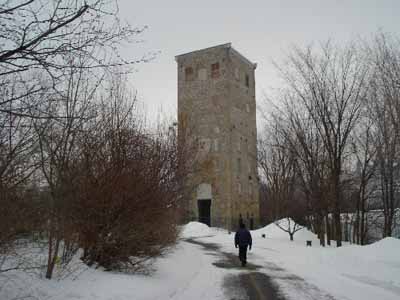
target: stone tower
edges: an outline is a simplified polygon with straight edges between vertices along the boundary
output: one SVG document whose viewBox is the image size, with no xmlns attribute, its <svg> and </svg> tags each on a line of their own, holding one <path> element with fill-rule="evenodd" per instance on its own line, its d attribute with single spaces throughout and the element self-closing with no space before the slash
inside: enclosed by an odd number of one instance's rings
<svg viewBox="0 0 400 300">
<path fill-rule="evenodd" d="M 198 145 L 194 159 L 199 164 L 186 179 L 187 195 L 186 212 L 188 220 L 197 220 L 212 226 L 223 227 L 229 229 L 236 229 L 241 218 L 250 227 L 257 227 L 259 223 L 259 188 L 257 166 L 255 81 L 255 74 L 256 64 L 250 61 L 238 52 L 228 43 L 176 56 L 176 60 L 178 67 L 178 134 L 189 130 L 191 138 L 196 140 Z"/>
</svg>

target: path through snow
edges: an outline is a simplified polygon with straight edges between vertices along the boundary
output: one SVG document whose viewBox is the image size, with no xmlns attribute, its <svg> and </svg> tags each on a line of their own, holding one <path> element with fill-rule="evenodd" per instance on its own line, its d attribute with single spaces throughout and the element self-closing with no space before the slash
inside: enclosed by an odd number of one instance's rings
<svg viewBox="0 0 400 300">
<path fill-rule="evenodd" d="M 204 242 L 200 239 L 187 239 L 186 241 L 190 243 L 202 246 L 206 254 L 216 256 L 218 260 L 213 263 L 214 266 L 221 268 L 240 271 L 238 274 L 227 274 L 224 278 L 224 291 L 229 300 L 283 300 L 290 299 L 294 296 L 293 299 L 310 300 L 318 299 L 323 300 L 334 300 L 332 296 L 322 292 L 315 286 L 306 282 L 301 278 L 292 274 L 270 262 L 266 261 L 259 265 L 249 262 L 245 268 L 241 267 L 240 263 L 236 255 L 221 251 L 220 247 L 216 244 Z M 290 291 L 297 290 L 296 295 L 290 295 L 284 293 L 288 290 Z"/>
<path fill-rule="evenodd" d="M 260 266 L 257 271 L 266 275 L 286 299 L 313 299 L 360 300 L 373 299 L 396 300 L 400 299 L 400 239 L 387 238 L 371 245 L 365 246 L 350 245 L 346 243 L 342 248 L 330 247 L 321 247 L 317 238 L 313 233 L 304 229 L 295 234 L 295 242 L 290 242 L 287 234 L 272 224 L 252 232 L 253 240 L 253 249 L 248 255 L 248 260 L 254 264 Z M 196 238 L 196 242 L 217 244 L 222 253 L 236 255 L 236 250 L 233 245 L 233 235 L 225 231 L 209 228 L 197 223 L 188 223 L 182 235 L 187 238 Z M 244 282 L 236 276 L 233 285 Z M 312 240 L 312 247 L 306 247 L 306 240 Z M 249 275 L 235 274 L 243 277 Z M 190 235 L 184 234 L 190 231 Z"/>
</svg>

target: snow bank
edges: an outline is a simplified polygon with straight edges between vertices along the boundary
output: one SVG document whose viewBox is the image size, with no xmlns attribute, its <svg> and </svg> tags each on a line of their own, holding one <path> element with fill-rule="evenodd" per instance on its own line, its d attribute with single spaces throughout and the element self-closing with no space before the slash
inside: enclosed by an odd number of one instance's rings
<svg viewBox="0 0 400 300">
<path fill-rule="evenodd" d="M 366 261 L 378 261 L 400 265 L 400 239 L 388 237 L 369 245 L 363 246 L 354 245 L 346 247 L 341 248 L 336 250 L 342 255 L 356 256 L 360 259 L 364 259 Z"/>
<path fill-rule="evenodd" d="M 395 238 L 391 237 L 387 237 L 383 239 L 370 245 L 366 246 L 365 247 L 377 249 L 385 251 L 392 249 L 395 249 L 400 250 L 400 239 Z M 400 256 L 398 254 L 397 256 L 400 260 Z M 400 252 L 400 251 L 396 253 L 399 254 Z"/>
<path fill-rule="evenodd" d="M 289 234 L 278 227 L 274 222 L 264 227 L 253 231 L 252 230 L 253 235 L 261 237 L 262 234 L 265 234 L 266 238 L 285 240 L 289 239 Z M 317 236 L 306 228 L 302 228 L 294 234 L 294 240 L 306 241 L 307 240 L 317 240 Z M 289 225 L 292 229 L 295 224 L 293 220 L 290 220 L 290 226 L 289 224 L 289 220 L 285 218 L 277 221 L 281 227 L 285 228 L 289 228 Z"/>
<path fill-rule="evenodd" d="M 209 227 L 205 224 L 198 222 L 190 222 L 182 227 L 181 236 L 183 238 L 189 238 L 202 237 L 209 236 L 213 234 L 213 232 L 210 227 Z"/>
<path fill-rule="evenodd" d="M 369 258 L 370 258 L 384 262 L 400 265 L 400 239 L 395 238 L 391 237 L 388 237 L 381 240 L 370 245 L 365 246 L 361 253 Z M 399 273 L 400 276 L 400 270 Z"/>
</svg>

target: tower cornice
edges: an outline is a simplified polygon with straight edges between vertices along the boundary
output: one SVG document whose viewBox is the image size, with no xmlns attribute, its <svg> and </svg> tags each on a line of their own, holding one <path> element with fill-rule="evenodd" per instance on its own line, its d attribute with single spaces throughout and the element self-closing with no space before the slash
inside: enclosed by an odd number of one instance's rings
<svg viewBox="0 0 400 300">
<path fill-rule="evenodd" d="M 184 53 L 176 56 L 175 57 L 176 62 L 185 57 L 200 53 L 205 51 L 214 50 L 219 48 L 224 49 L 229 49 L 230 52 L 238 57 L 245 63 L 251 67 L 255 69 L 256 69 L 257 65 L 257 63 L 253 63 L 233 47 L 231 42 L 227 43 L 226 43 L 197 50 L 189 52 Z"/>
</svg>

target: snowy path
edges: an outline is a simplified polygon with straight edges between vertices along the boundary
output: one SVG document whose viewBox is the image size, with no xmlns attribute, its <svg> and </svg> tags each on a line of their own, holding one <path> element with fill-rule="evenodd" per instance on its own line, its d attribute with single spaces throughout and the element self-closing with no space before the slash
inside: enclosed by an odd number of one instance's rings
<svg viewBox="0 0 400 300">
<path fill-rule="evenodd" d="M 237 273 L 225 275 L 223 287 L 227 299 L 234 300 L 286 300 L 290 299 L 305 300 L 312 300 L 316 299 L 325 300 L 334 300 L 333 297 L 321 291 L 315 286 L 277 266 L 273 263 L 265 260 L 262 256 L 257 255 L 256 264 L 249 261 L 248 265 L 244 268 L 240 266 L 240 263 L 236 255 L 232 253 L 222 252 L 218 244 L 204 242 L 201 238 L 198 239 L 189 239 L 186 241 L 203 247 L 206 254 L 214 254 L 218 259 L 212 264 L 217 267 L 232 270 L 237 270 Z M 293 291 L 297 291 L 295 295 L 287 294 L 287 291 Z M 259 249 L 270 251 L 273 249 L 264 249 L 260 247 Z M 256 256 L 248 255 L 254 259 Z"/>
<path fill-rule="evenodd" d="M 230 253 L 222 252 L 219 246 L 215 244 L 202 242 L 198 239 L 188 239 L 187 242 L 201 246 L 206 253 L 214 255 L 217 259 L 213 264 L 215 267 L 230 270 L 235 270 L 238 272 L 226 274 L 224 278 L 223 288 L 226 298 L 232 300 L 259 300 L 263 299 L 278 300 L 285 300 L 285 298 L 281 296 L 276 285 L 272 284 L 270 278 L 264 274 L 257 271 L 261 266 L 250 263 L 244 268 L 240 266 L 240 262 L 236 256 Z"/>
<path fill-rule="evenodd" d="M 374 244 L 364 246 L 350 245 L 346 243 L 342 248 L 330 247 L 321 247 L 316 236 L 305 229 L 295 234 L 295 242 L 290 242 L 287 234 L 272 224 L 263 228 L 253 231 L 253 249 L 248 255 L 248 261 L 259 267 L 255 270 L 248 270 L 233 277 L 231 286 L 239 286 L 245 290 L 244 299 L 262 299 L 252 287 L 254 281 L 253 276 L 262 276 L 261 281 L 273 284 L 279 294 L 287 299 L 305 300 L 312 299 L 333 300 L 367 300 L 371 299 L 394 300 L 400 299 L 400 240 L 392 238 L 387 238 Z M 216 244 L 221 252 L 236 257 L 236 250 L 233 245 L 233 235 L 225 231 L 213 228 L 202 228 L 194 223 L 192 226 L 188 225 L 183 233 L 186 238 L 196 238 L 196 242 Z M 306 247 L 306 240 L 312 240 L 312 247 Z M 255 275 L 251 272 L 263 273 L 263 275 Z M 233 297 L 227 299 L 243 299 Z"/>
</svg>

